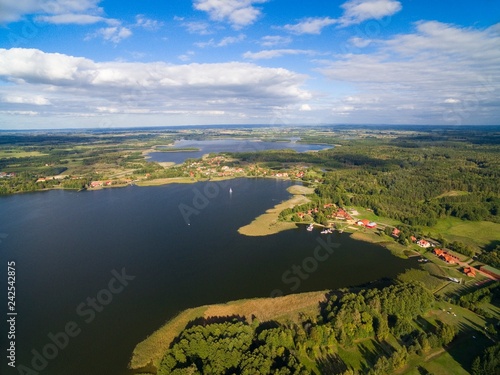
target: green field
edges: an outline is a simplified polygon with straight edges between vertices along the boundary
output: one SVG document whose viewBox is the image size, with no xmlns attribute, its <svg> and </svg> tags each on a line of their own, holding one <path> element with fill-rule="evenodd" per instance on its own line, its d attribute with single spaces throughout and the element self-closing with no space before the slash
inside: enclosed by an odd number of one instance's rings
<svg viewBox="0 0 500 375">
<path fill-rule="evenodd" d="M 0 159 L 16 158 L 33 157 L 46 156 L 47 154 L 42 153 L 38 151 L 32 151 L 12 150 L 2 150 L 4 151 L 0 151 Z"/>
<path fill-rule="evenodd" d="M 354 210 L 358 211 L 359 215 L 355 215 L 355 219 L 366 219 L 377 223 L 390 225 L 392 226 L 396 226 L 401 223 L 400 221 L 386 217 L 377 216 L 373 211 L 362 207 L 350 207 L 349 206 L 348 211 Z"/>
<path fill-rule="evenodd" d="M 476 247 L 483 247 L 494 241 L 500 241 L 500 224 L 486 221 L 466 221 L 456 218 L 450 217 L 448 218 L 439 220 L 436 226 L 424 228 L 424 232 L 429 232 L 431 235 L 436 237 L 441 234 L 447 241 L 457 241 Z"/>
</svg>

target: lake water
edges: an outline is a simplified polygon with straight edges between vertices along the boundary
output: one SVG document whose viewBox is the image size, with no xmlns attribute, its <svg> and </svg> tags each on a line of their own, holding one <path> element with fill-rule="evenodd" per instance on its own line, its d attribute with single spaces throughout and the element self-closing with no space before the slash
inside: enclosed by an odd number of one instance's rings
<svg viewBox="0 0 500 375">
<path fill-rule="evenodd" d="M 83 192 L 53 191 L 4 197 L 0 198 L 0 258 L 2 269 L 1 289 L 6 312 L 6 270 L 8 261 L 16 261 L 16 364 L 33 368 L 31 364 L 38 351 L 52 358 L 45 363 L 35 360 L 35 366 L 46 366 L 39 374 L 62 375 L 87 375 L 91 374 L 126 375 L 126 367 L 134 346 L 175 314 L 188 307 L 250 297 L 267 297 L 277 289 L 285 293 L 310 291 L 357 285 L 385 277 L 393 277 L 407 268 L 418 266 L 416 261 L 396 258 L 379 246 L 350 239 L 347 234 L 334 233 L 330 239 L 331 256 L 324 250 L 316 250 L 319 245 L 318 238 L 328 239 L 317 232 L 307 232 L 304 227 L 266 237 L 246 237 L 237 233 L 237 229 L 277 203 L 289 197 L 286 189 L 291 182 L 268 179 L 239 179 L 218 183 L 203 183 L 142 188 L 134 187 Z M 17 374 L 15 370 L 6 366 L 6 331 L 2 329 L 2 375 Z M 75 336 L 60 342 L 62 349 L 51 346 L 51 337 L 66 328 Z M 133 280 L 123 281 L 124 286 L 110 281 L 123 269 Z M 293 265 L 301 267 L 302 276 L 292 275 Z M 91 308 L 95 297 L 103 303 Z"/>
<path fill-rule="evenodd" d="M 182 140 L 176 141 L 172 148 L 198 148 L 200 151 L 172 152 L 153 152 L 149 154 L 150 160 L 158 162 L 173 162 L 177 164 L 182 163 L 187 159 L 192 158 L 200 158 L 204 155 L 209 153 L 226 152 L 251 152 L 267 150 L 286 149 L 292 149 L 298 152 L 315 151 L 332 147 L 328 146 L 315 144 L 302 144 L 294 142 L 267 142 L 255 140 L 208 140 L 200 141 Z"/>
</svg>

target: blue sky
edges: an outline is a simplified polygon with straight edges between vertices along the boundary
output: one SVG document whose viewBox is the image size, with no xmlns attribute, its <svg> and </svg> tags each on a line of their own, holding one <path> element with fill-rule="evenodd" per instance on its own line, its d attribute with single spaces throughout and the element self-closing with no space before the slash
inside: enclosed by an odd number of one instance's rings
<svg viewBox="0 0 500 375">
<path fill-rule="evenodd" d="M 312 125 L 317 124 L 426 124 L 433 125 L 500 124 L 500 2 L 491 0 L 466 1 L 462 0 L 357 0 L 337 1 L 315 0 L 146 0 L 131 2 L 110 0 L 0 0 L 0 129 L 103 127 L 216 124 Z"/>
</svg>

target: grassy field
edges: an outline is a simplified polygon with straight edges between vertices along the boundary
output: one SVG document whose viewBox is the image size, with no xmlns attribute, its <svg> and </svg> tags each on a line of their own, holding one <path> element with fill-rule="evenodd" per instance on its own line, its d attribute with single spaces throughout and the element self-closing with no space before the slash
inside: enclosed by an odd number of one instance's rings
<svg viewBox="0 0 500 375">
<path fill-rule="evenodd" d="M 4 151 L 0 151 L 0 159 L 6 158 L 16 158 L 33 157 L 46 156 L 47 154 L 42 153 L 38 151 L 31 151 L 11 150 L 2 150 Z"/>
<path fill-rule="evenodd" d="M 393 226 L 396 226 L 401 223 L 400 221 L 386 217 L 378 216 L 371 210 L 361 207 L 349 207 L 348 210 L 349 212 L 354 211 L 354 210 L 358 212 L 358 214 L 353 216 L 357 219 L 366 219 L 373 222 L 385 224 Z"/>
<path fill-rule="evenodd" d="M 457 218 L 450 218 L 442 219 L 434 226 L 424 228 L 424 232 L 428 232 L 437 237 L 440 234 L 449 241 L 458 241 L 473 246 L 477 249 L 489 244 L 494 241 L 500 241 L 500 224 L 484 221 L 464 221 Z"/>
<path fill-rule="evenodd" d="M 211 305 L 185 310 L 135 347 L 129 365 L 130 369 L 157 368 L 165 352 L 174 338 L 184 329 L 187 323 L 197 318 L 207 318 L 219 316 L 231 316 L 235 315 L 244 316 L 250 323 L 253 315 L 262 322 L 273 320 L 280 321 L 293 321 L 298 320 L 299 314 L 318 314 L 319 302 L 324 301 L 326 291 L 321 291 L 274 298 L 240 300 L 218 305 Z"/>
</svg>

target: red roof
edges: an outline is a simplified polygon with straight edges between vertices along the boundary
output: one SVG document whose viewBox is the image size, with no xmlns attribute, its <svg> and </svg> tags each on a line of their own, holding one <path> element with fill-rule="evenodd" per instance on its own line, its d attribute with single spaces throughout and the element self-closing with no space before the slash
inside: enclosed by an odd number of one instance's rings
<svg viewBox="0 0 500 375">
<path fill-rule="evenodd" d="M 465 267 L 464 270 L 464 272 L 467 276 L 474 277 L 476 276 L 476 270 L 472 267 Z"/>
<path fill-rule="evenodd" d="M 437 248 L 433 250 L 434 253 L 439 256 L 440 255 L 444 254 L 442 253 L 447 253 L 444 250 Z"/>
</svg>

